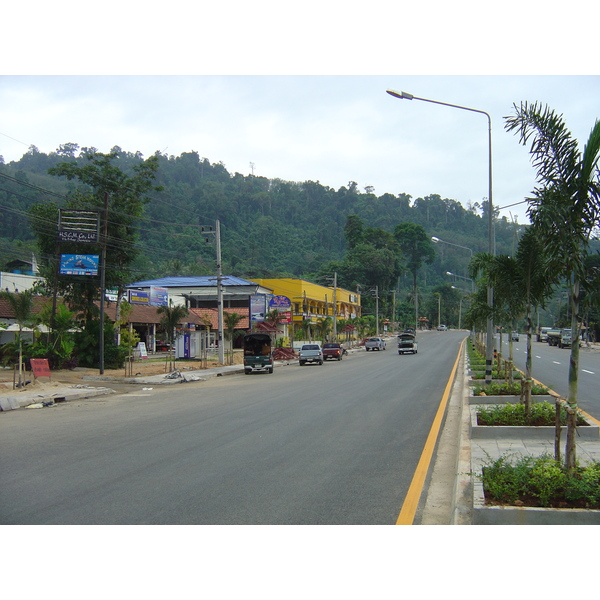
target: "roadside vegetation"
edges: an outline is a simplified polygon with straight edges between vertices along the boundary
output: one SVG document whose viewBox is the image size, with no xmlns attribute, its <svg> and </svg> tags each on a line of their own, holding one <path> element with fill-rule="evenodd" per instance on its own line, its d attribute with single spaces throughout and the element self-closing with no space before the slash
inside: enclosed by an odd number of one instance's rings
<svg viewBox="0 0 600 600">
<path fill-rule="evenodd" d="M 595 461 L 584 467 L 578 465 L 569 471 L 558 461 L 546 454 L 538 457 L 525 456 L 511 459 L 510 455 L 505 455 L 495 460 L 487 460 L 479 477 L 483 484 L 486 502 L 490 504 L 555 508 L 571 508 L 600 509 L 600 462 Z"/>
</svg>

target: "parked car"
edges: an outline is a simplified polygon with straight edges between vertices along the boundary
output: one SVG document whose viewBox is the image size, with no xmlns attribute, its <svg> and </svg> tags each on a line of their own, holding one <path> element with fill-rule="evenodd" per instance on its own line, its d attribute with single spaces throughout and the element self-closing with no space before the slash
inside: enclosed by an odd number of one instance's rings
<svg viewBox="0 0 600 600">
<path fill-rule="evenodd" d="M 448 329 L 446 325 L 442 324 L 440 324 L 437 328 L 438 331 L 447 331 Z"/>
<path fill-rule="evenodd" d="M 370 337 L 365 342 L 365 347 L 366 351 L 373 350 L 377 349 L 378 351 L 386 349 L 386 344 L 384 340 L 380 337 Z"/>
<path fill-rule="evenodd" d="M 155 348 L 157 352 L 165 352 L 170 350 L 170 344 L 167 343 L 162 341 L 156 341 L 155 344 Z"/>
<path fill-rule="evenodd" d="M 301 347 L 299 354 L 299 362 L 300 366 L 304 366 L 307 363 L 316 363 L 322 366 L 324 361 L 323 352 L 321 346 L 317 344 L 306 344 Z"/>
<path fill-rule="evenodd" d="M 511 335 L 511 339 L 514 341 L 519 341 L 519 332 L 517 331 L 512 331 Z"/>
<path fill-rule="evenodd" d="M 340 343 L 325 343 L 322 348 L 323 356 L 324 360 L 331 359 L 336 359 L 339 361 L 341 361 L 343 357 L 344 351 Z"/>
</svg>

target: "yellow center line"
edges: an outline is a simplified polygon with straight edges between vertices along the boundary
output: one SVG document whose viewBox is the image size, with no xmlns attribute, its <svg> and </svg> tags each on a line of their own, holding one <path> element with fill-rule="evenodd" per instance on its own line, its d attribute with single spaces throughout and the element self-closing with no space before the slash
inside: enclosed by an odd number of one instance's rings
<svg viewBox="0 0 600 600">
<path fill-rule="evenodd" d="M 451 391 L 463 346 L 466 339 L 465 337 L 462 342 L 456 359 L 435 417 L 419 461 L 397 520 L 395 525 L 412 525 L 418 505 L 437 439 L 441 426 L 445 410 Z"/>
</svg>

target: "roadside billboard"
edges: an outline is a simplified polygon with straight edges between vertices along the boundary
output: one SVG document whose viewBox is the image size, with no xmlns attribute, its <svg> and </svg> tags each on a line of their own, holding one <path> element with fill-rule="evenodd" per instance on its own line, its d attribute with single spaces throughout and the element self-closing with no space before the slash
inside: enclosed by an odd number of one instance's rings
<svg viewBox="0 0 600 600">
<path fill-rule="evenodd" d="M 159 287 L 150 286 L 149 304 L 153 306 L 168 306 L 168 289 Z"/>
<path fill-rule="evenodd" d="M 82 255 L 60 254 L 60 275 L 97 275 L 99 266 L 99 255 Z"/>
<path fill-rule="evenodd" d="M 275 295 L 270 298 L 269 303 L 269 311 L 277 310 L 279 313 L 278 323 L 282 324 L 285 323 L 292 323 L 291 302 L 288 297 L 280 295 Z"/>
<path fill-rule="evenodd" d="M 264 321 L 265 317 L 266 309 L 266 296 L 263 294 L 258 294 L 250 296 L 250 321 L 255 322 Z"/>
</svg>

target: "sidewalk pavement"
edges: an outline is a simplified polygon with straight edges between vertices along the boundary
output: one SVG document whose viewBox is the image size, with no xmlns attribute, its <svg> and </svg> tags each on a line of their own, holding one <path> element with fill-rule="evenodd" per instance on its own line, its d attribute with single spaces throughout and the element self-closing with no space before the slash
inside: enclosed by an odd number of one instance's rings
<svg viewBox="0 0 600 600">
<path fill-rule="evenodd" d="M 25 388 L 0 395 L 0 410 L 5 411 L 20 408 L 43 408 L 54 403 L 90 398 L 105 395 L 114 394 L 115 390 L 110 387 L 110 383 L 142 385 L 147 386 L 172 385 L 195 381 L 202 381 L 214 377 L 245 372 L 242 364 L 241 365 L 223 366 L 194 371 L 175 372 L 176 376 L 162 374 L 150 376 L 136 377 L 86 376 L 82 377 L 82 381 L 89 382 L 80 384 L 62 384 L 58 382 L 41 383 L 35 386 Z"/>
</svg>

